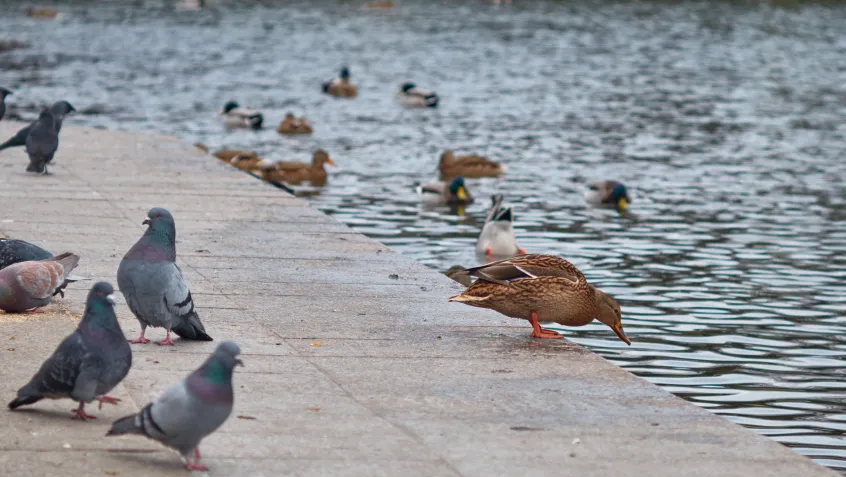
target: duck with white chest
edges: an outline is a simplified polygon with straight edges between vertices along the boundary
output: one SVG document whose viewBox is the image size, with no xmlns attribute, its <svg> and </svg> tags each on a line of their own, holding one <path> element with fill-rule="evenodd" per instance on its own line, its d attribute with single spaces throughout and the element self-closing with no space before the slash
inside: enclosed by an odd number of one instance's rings
<svg viewBox="0 0 846 477">
<path fill-rule="evenodd" d="M 244 128 L 261 129 L 263 121 L 263 115 L 258 111 L 246 108 L 242 108 L 236 101 L 229 101 L 224 106 L 220 114 L 224 119 L 224 124 L 229 128 Z"/>
<path fill-rule="evenodd" d="M 413 82 L 407 82 L 400 86 L 400 89 L 397 94 L 400 104 L 409 107 L 419 107 L 423 108 L 428 107 L 437 107 L 439 101 L 439 97 L 436 92 L 418 87 Z"/>
</svg>

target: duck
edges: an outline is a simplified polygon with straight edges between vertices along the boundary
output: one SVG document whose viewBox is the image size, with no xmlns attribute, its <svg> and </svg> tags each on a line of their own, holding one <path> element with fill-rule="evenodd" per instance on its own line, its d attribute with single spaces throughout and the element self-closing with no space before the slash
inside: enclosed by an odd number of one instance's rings
<svg viewBox="0 0 846 477">
<path fill-rule="evenodd" d="M 255 151 L 247 151 L 227 149 L 223 149 L 212 154 L 216 158 L 237 168 L 244 171 L 252 171 L 260 168 L 262 160 Z"/>
<path fill-rule="evenodd" d="M 589 184 L 585 197 L 586 202 L 594 206 L 612 206 L 621 211 L 625 211 L 631 202 L 626 186 L 618 181 L 610 180 L 602 180 Z"/>
<path fill-rule="evenodd" d="M 342 97 L 351 98 L 357 96 L 357 88 L 351 84 L 349 68 L 345 66 L 341 68 L 338 78 L 323 82 L 322 87 L 323 92 L 336 97 Z"/>
<path fill-rule="evenodd" d="M 504 166 L 497 162 L 478 155 L 472 155 L 456 156 L 452 150 L 448 150 L 441 154 L 438 168 L 443 179 L 458 176 L 462 176 L 466 178 L 498 177 L 504 170 Z"/>
<path fill-rule="evenodd" d="M 466 287 L 471 286 L 471 277 L 465 272 L 465 268 L 461 265 L 454 265 L 447 270 L 444 274 L 449 278 Z"/>
<path fill-rule="evenodd" d="M 395 6 L 393 1 L 371 1 L 365 5 L 365 9 L 380 10 L 384 10 L 391 9 Z"/>
<path fill-rule="evenodd" d="M 296 162 L 278 162 L 267 165 L 261 169 L 261 178 L 267 181 L 283 182 L 289 184 L 296 185 L 308 180 L 312 185 L 317 186 L 325 185 L 327 178 L 327 173 L 325 169 L 326 164 L 337 167 L 336 163 L 331 159 L 326 151 L 322 149 L 318 149 L 313 154 L 312 160 L 311 164 Z"/>
<path fill-rule="evenodd" d="M 416 87 L 415 83 L 407 82 L 400 86 L 400 89 L 397 94 L 400 103 L 409 107 L 437 107 L 439 100 L 438 94 L 432 91 Z"/>
<path fill-rule="evenodd" d="M 276 131 L 280 134 L 288 135 L 299 134 L 312 134 L 313 129 L 308 120 L 304 118 L 298 118 L 289 112 L 286 115 L 282 122 L 278 125 Z"/>
<path fill-rule="evenodd" d="M 30 17 L 37 18 L 53 19 L 57 19 L 61 17 L 58 10 L 51 8 L 35 7 L 29 6 L 25 8 L 25 14 Z"/>
<path fill-rule="evenodd" d="M 528 320 L 532 327 L 531 337 L 545 339 L 561 339 L 561 333 L 541 328 L 539 322 L 553 322 L 566 326 L 584 326 L 596 319 L 611 328 L 620 340 L 630 346 L 631 342 L 624 332 L 621 317 L 621 308 L 614 298 L 588 283 L 581 271 L 570 262 L 554 255 L 540 254 L 526 254 L 488 263 L 482 266 L 465 269 L 467 274 L 478 279 L 460 294 L 452 297 L 447 301 L 463 303 L 471 306 L 490 309 L 510 317 Z"/>
<path fill-rule="evenodd" d="M 494 257 L 505 258 L 520 254 L 526 254 L 526 251 L 518 246 L 512 224 L 514 218 L 511 206 L 503 205 L 504 198 L 502 194 L 495 194 L 492 198 L 492 205 L 476 243 L 476 255 L 484 255 L 490 260 Z"/>
<path fill-rule="evenodd" d="M 224 117 L 224 124 L 230 128 L 244 128 L 261 129 L 263 121 L 263 115 L 258 111 L 240 107 L 238 103 L 234 101 L 228 101 L 219 114 Z"/>
<path fill-rule="evenodd" d="M 423 185 L 418 187 L 418 192 L 422 197 L 424 203 L 432 205 L 467 205 L 472 204 L 474 200 L 466 186 L 464 178 L 459 176 L 454 178 L 451 182 L 439 182 Z"/>
</svg>

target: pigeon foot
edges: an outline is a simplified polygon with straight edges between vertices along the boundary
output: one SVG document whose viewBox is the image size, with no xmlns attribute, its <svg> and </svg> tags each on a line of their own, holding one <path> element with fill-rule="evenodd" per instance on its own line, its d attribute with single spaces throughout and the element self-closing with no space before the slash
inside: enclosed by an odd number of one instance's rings
<svg viewBox="0 0 846 477">
<path fill-rule="evenodd" d="M 80 420 L 84 422 L 87 419 L 96 419 L 96 416 L 90 415 L 84 412 L 84 403 L 80 402 L 79 408 L 71 410 L 73 414 L 72 419 L 75 420 Z"/>
<path fill-rule="evenodd" d="M 116 405 L 122 400 L 120 399 L 105 395 L 103 395 L 95 398 L 95 400 L 99 401 L 99 404 L 98 409 L 102 409 L 103 403 Z"/>
</svg>

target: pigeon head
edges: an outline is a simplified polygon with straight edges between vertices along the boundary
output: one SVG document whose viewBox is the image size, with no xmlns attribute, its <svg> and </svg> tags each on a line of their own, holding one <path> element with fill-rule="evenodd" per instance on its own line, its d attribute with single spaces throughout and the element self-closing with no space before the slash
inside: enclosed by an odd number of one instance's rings
<svg viewBox="0 0 846 477">
<path fill-rule="evenodd" d="M 214 353 L 220 360 L 230 368 L 232 368 L 237 365 L 239 366 L 243 366 L 243 364 L 239 358 L 241 353 L 239 345 L 232 341 L 226 341 L 218 345 Z"/>
<path fill-rule="evenodd" d="M 408 92 L 410 90 L 415 88 L 415 84 L 410 82 L 406 82 L 401 86 L 401 90 L 404 92 Z"/>
<path fill-rule="evenodd" d="M 12 91 L 9 90 L 3 87 L 0 87 L 0 99 L 2 99 L 9 95 L 13 95 Z"/>
<path fill-rule="evenodd" d="M 50 110 L 54 115 L 60 116 L 64 116 L 72 112 L 75 112 L 76 110 L 69 102 L 63 100 L 55 102 L 51 105 Z"/>
<path fill-rule="evenodd" d="M 224 105 L 222 113 L 223 114 L 229 113 L 231 111 L 237 108 L 239 108 L 239 104 L 237 102 L 233 101 L 229 101 Z"/>
<path fill-rule="evenodd" d="M 163 238 L 167 243 L 175 243 L 175 222 L 173 217 L 169 211 L 163 208 L 157 208 L 150 209 L 147 215 L 147 219 L 142 222 L 142 225 L 148 225 L 146 235 L 152 235 Z"/>
<path fill-rule="evenodd" d="M 350 74 L 349 69 L 347 66 L 343 66 L 340 71 L 339 77 L 342 79 L 348 79 L 350 78 Z"/>
<path fill-rule="evenodd" d="M 40 112 L 39 116 L 39 120 L 47 120 L 52 121 L 54 120 L 54 116 L 52 112 L 48 109 L 44 109 Z"/>
<path fill-rule="evenodd" d="M 80 324 L 80 329 L 85 330 L 96 330 L 104 328 L 120 328 L 114 311 L 115 301 L 114 292 L 114 288 L 109 282 L 98 282 L 93 286 L 89 292 L 86 303 L 86 307 L 82 322 Z"/>
</svg>

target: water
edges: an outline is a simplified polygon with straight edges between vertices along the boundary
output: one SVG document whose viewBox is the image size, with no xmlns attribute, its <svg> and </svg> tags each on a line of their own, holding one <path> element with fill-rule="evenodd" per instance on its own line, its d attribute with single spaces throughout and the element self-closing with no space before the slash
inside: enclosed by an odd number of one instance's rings
<svg viewBox="0 0 846 477">
<path fill-rule="evenodd" d="M 522 2 L 507 8 L 472 2 L 436 6 L 427 1 L 406 1 L 390 12 L 365 12 L 357 2 L 286 2 L 285 6 L 221 4 L 191 12 L 179 4 L 139 1 L 125 4 L 76 2 L 63 8 L 59 23 L 24 18 L 22 3 L 0 3 L 0 38 L 28 41 L 32 47 L 0 54 L 0 83 L 16 88 L 12 114 L 33 117 L 40 106 L 65 97 L 82 111 L 71 124 L 166 133 L 213 146 L 255 149 L 269 159 L 306 160 L 317 146 L 328 150 L 338 165 L 325 189 L 302 191 L 314 205 L 419 261 L 439 269 L 477 263 L 473 247 L 490 194 L 501 191 L 516 207 L 519 243 L 529 251 L 559 254 L 578 264 L 592 282 L 614 295 L 623 306 L 625 329 L 635 343 L 628 348 L 601 324 L 566 332 L 567 336 L 683 398 L 775 439 L 831 467 L 846 471 L 843 362 L 846 298 L 844 151 L 846 7 L 816 5 L 786 9 L 754 4 L 706 3 Z M 415 184 L 433 179 L 438 154 L 447 147 L 499 159 L 509 167 L 502 178 L 468 181 L 479 201 L 459 216 L 446 209 L 423 209 L 413 191 Z M 587 181 L 604 178 L 624 179 L 633 195 L 631 214 L 585 208 L 582 197 Z M 224 132 L 215 114 L 230 97 L 265 112 L 269 128 L 261 132 Z M 408 110 L 397 106 L 392 92 L 408 79 L 437 90 L 443 98 L 438 110 Z M 319 83 L 348 63 L 361 96 L 351 102 L 320 95 Z M 288 110 L 308 116 L 317 129 L 312 137 L 280 137 L 272 129 Z"/>
</svg>

